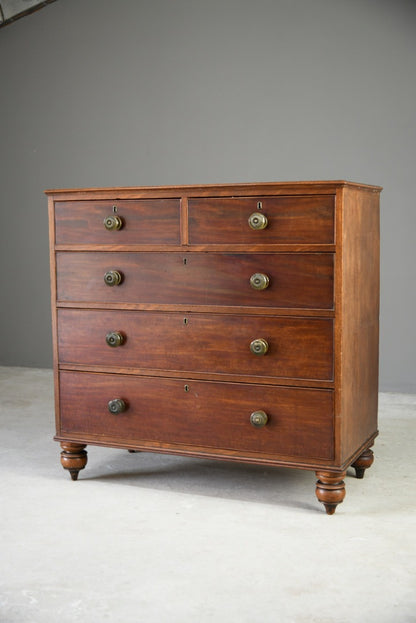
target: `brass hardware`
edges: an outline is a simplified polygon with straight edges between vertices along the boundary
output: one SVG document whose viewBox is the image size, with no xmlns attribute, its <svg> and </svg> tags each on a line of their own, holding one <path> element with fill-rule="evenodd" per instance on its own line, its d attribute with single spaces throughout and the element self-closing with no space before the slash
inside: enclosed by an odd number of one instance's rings
<svg viewBox="0 0 416 623">
<path fill-rule="evenodd" d="M 186 325 L 188 324 L 188 318 L 184 318 L 183 320 L 183 324 Z"/>
<path fill-rule="evenodd" d="M 187 392 L 189 392 L 190 388 L 189 385 L 186 384 L 184 387 L 184 391 Z"/>
<path fill-rule="evenodd" d="M 250 278 L 250 285 L 253 289 L 258 290 L 264 290 L 268 287 L 270 282 L 269 278 L 266 274 L 260 273 L 254 273 Z"/>
<path fill-rule="evenodd" d="M 124 344 L 125 340 L 124 336 L 119 332 L 111 332 L 106 335 L 106 343 L 111 347 L 116 347 L 121 346 Z"/>
<path fill-rule="evenodd" d="M 113 213 L 117 213 L 118 210 L 116 206 L 113 206 L 112 209 Z"/>
<path fill-rule="evenodd" d="M 122 229 L 123 223 L 122 219 L 118 216 L 112 215 L 108 215 L 104 220 L 104 224 L 105 228 L 109 231 L 114 231 Z M 114 208 L 113 206 L 113 210 L 114 212 Z"/>
<path fill-rule="evenodd" d="M 116 270 L 110 270 L 112 271 L 107 271 L 104 276 L 104 280 L 105 284 L 111 287 L 113 286 L 120 285 L 120 284 L 122 280 L 122 276 L 120 272 Z"/>
<path fill-rule="evenodd" d="M 266 216 L 262 213 L 256 213 L 256 212 L 251 214 L 248 220 L 249 226 L 254 230 L 261 230 L 266 228 L 268 224 L 268 220 Z"/>
<path fill-rule="evenodd" d="M 262 210 L 262 203 L 263 202 L 259 201 L 257 203 L 257 208 L 258 210 Z"/>
<path fill-rule="evenodd" d="M 118 399 L 114 399 L 108 402 L 108 409 L 111 414 L 118 414 L 122 413 L 126 410 L 127 406 L 124 400 L 123 400 L 119 398 Z"/>
<path fill-rule="evenodd" d="M 259 428 L 263 427 L 267 424 L 268 420 L 268 416 L 267 415 L 263 410 L 253 412 L 250 416 L 250 423 L 251 423 L 253 427 Z"/>
<path fill-rule="evenodd" d="M 267 341 L 266 340 L 262 338 L 257 338 L 259 339 L 253 340 L 250 344 L 250 349 L 253 354 L 258 355 L 265 355 L 268 351 L 269 346 Z"/>
</svg>

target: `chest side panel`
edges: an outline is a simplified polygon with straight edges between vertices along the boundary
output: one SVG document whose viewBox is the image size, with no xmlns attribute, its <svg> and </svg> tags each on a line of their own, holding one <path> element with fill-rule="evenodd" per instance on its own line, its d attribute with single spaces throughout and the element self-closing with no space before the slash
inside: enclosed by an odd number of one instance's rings
<svg viewBox="0 0 416 623">
<path fill-rule="evenodd" d="M 341 459 L 346 460 L 366 441 L 377 433 L 379 310 L 379 194 L 348 189 L 345 194 L 342 216 L 342 252 L 339 256 L 339 271 L 338 304 L 339 308 L 337 338 L 340 362 L 338 379 L 337 408 L 341 418 Z"/>
</svg>

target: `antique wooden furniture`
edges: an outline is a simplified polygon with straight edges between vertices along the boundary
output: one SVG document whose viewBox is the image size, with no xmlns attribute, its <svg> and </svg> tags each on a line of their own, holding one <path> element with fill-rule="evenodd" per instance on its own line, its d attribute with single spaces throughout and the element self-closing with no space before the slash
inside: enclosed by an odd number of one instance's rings
<svg viewBox="0 0 416 623">
<path fill-rule="evenodd" d="M 86 444 L 300 468 L 317 471 L 316 494 L 330 515 L 345 496 L 344 476 L 351 464 L 360 479 L 373 460 L 371 447 L 377 434 L 379 256 L 379 187 L 340 181 L 198 186 L 55 190 L 46 191 L 49 199 L 56 412 L 56 438 L 62 445 L 61 462 L 75 480 L 87 462 Z"/>
</svg>

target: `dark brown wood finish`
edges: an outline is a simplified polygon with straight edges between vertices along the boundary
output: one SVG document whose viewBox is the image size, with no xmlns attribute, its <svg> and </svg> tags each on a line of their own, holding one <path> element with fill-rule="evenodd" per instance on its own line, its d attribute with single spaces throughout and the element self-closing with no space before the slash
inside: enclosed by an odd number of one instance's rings
<svg viewBox="0 0 416 623">
<path fill-rule="evenodd" d="M 61 445 L 62 450 L 61 455 L 61 463 L 64 469 L 68 470 L 72 480 L 76 481 L 80 470 L 85 468 L 88 458 L 85 449 L 86 445 L 70 442 L 62 442 Z"/>
<path fill-rule="evenodd" d="M 344 480 L 346 473 L 345 471 L 340 473 L 329 471 L 317 471 L 316 475 L 318 479 L 316 485 L 316 495 L 319 501 L 324 504 L 327 515 L 333 515 L 338 504 L 343 502 L 346 493 Z"/>
<path fill-rule="evenodd" d="M 56 439 L 62 443 L 62 463 L 74 480 L 87 463 L 86 444 L 92 444 L 310 469 L 317 472 L 316 494 L 330 515 L 345 496 L 345 471 L 352 464 L 359 479 L 374 460 L 371 447 L 377 434 L 379 187 L 336 181 L 229 185 L 156 187 L 46 191 L 49 198 L 56 416 Z M 250 228 L 247 218 L 254 212 L 267 215 L 267 228 L 257 231 Z M 266 274 L 270 282 L 264 290 L 252 289 L 249 278 L 255 273 Z M 107 231 L 102 220 L 113 213 L 123 219 L 120 231 Z M 267 354 L 257 356 L 250 351 L 250 342 L 260 337 L 268 342 Z M 119 270 L 122 284 L 110 287 L 104 283 L 104 272 Z M 121 332 L 125 343 L 113 348 L 105 342 L 108 332 Z M 124 408 L 119 414 L 109 413 L 108 401 L 122 399 Z M 262 424 L 259 429 L 249 422 L 252 412 Z"/>
<path fill-rule="evenodd" d="M 116 311 L 95 311 L 63 309 L 58 312 L 59 342 L 59 359 L 62 364 L 79 363 L 85 365 L 99 365 L 135 367 L 143 369 L 174 370 L 225 373 L 229 375 L 277 377 L 325 380 L 331 381 L 333 377 L 333 323 L 331 319 L 242 316 L 211 314 L 184 314 L 168 312 L 125 312 L 121 315 Z M 253 354 L 250 349 L 251 342 L 260 338 L 267 341 L 268 349 L 265 355 Z M 115 347 L 107 345 L 106 335 L 118 331 L 125 341 L 122 345 Z"/>
<path fill-rule="evenodd" d="M 56 293 L 57 282 L 56 275 L 55 235 L 55 225 L 54 202 L 53 197 L 48 196 L 48 216 L 49 238 L 50 273 L 51 303 L 52 345 L 54 380 L 54 397 L 55 425 L 56 431 L 59 431 L 60 421 L 60 407 L 59 388 L 58 375 L 59 357 L 58 359 L 57 322 Z"/>
<path fill-rule="evenodd" d="M 270 387 L 256 384 L 215 383 L 185 379 L 154 378 L 117 375 L 93 374 L 61 371 L 61 435 L 83 434 L 85 439 L 101 441 L 115 439 L 128 446 L 133 438 L 138 446 L 144 441 L 187 446 L 204 446 L 209 449 L 234 450 L 313 459 L 331 459 L 333 455 L 333 391 Z M 261 409 L 268 415 L 267 426 L 256 428 L 250 424 L 250 414 Z M 107 402 L 117 398 L 123 399 L 127 406 L 126 411 L 117 415 L 110 414 Z"/>
<path fill-rule="evenodd" d="M 374 455 L 372 449 L 366 449 L 352 464 L 352 466 L 355 470 L 357 479 L 362 479 L 364 476 L 366 468 L 367 470 L 371 466 L 374 460 Z"/>
<path fill-rule="evenodd" d="M 164 304 L 234 306 L 317 309 L 333 309 L 333 255 L 328 253 L 304 254 L 190 253 L 184 252 L 156 253 L 78 252 L 57 252 L 58 273 L 57 296 L 59 302 L 82 302 Z M 250 277 L 257 273 L 265 273 L 271 282 L 265 290 L 255 290 L 250 285 Z M 109 270 L 118 270 L 122 276 L 122 283 L 116 287 L 108 287 L 104 281 L 104 274 Z"/>
<path fill-rule="evenodd" d="M 259 242 L 268 243 L 322 243 L 330 244 L 334 242 L 334 197 L 330 195 L 295 197 L 269 197 L 265 196 L 222 198 L 189 198 L 189 244 L 221 243 L 226 244 L 254 244 Z M 268 219 L 267 229 L 255 231 L 249 226 L 248 220 L 252 213 L 263 213 Z"/>
<path fill-rule="evenodd" d="M 119 245 L 130 244 L 180 244 L 180 203 L 178 199 L 140 200 L 136 201 L 128 200 L 119 200 L 115 198 L 113 201 L 98 200 L 88 201 L 56 201 L 55 206 L 55 212 L 56 244 L 67 245 L 80 243 L 89 244 L 115 244 Z M 122 221 L 121 230 L 109 231 L 104 225 L 105 217 L 117 215 Z"/>
<path fill-rule="evenodd" d="M 339 264 L 338 287 L 342 290 L 338 295 L 340 306 L 338 318 L 338 327 L 340 344 L 339 353 L 339 374 L 338 409 L 341 421 L 341 451 L 340 462 L 348 461 L 362 442 L 377 435 L 378 389 L 379 300 L 379 200 L 377 194 L 369 192 L 358 192 L 353 188 L 344 188 L 343 193 L 344 206 L 341 225 L 342 245 L 341 252 L 337 255 Z"/>
</svg>

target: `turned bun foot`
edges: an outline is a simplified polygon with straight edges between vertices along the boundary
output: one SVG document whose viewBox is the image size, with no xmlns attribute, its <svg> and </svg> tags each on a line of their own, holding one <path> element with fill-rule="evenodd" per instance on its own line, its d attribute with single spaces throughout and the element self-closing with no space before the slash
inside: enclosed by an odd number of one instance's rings
<svg viewBox="0 0 416 623">
<path fill-rule="evenodd" d="M 66 442 L 62 442 L 61 445 L 62 449 L 61 456 L 61 463 L 64 468 L 69 471 L 72 480 L 76 481 L 78 478 L 79 471 L 85 467 L 87 463 L 87 452 L 84 450 L 87 445 L 84 445 Z"/>
<path fill-rule="evenodd" d="M 316 485 L 316 496 L 319 501 L 324 504 L 327 514 L 331 516 L 335 512 L 337 505 L 343 501 L 345 497 L 345 484 L 343 480 L 346 472 L 338 473 L 331 472 L 317 471 L 316 475 L 318 479 Z"/>
<path fill-rule="evenodd" d="M 355 469 L 356 474 L 356 478 L 361 479 L 364 477 L 365 470 L 369 468 L 372 464 L 374 460 L 374 455 L 371 449 L 366 449 L 351 466 Z"/>
</svg>

